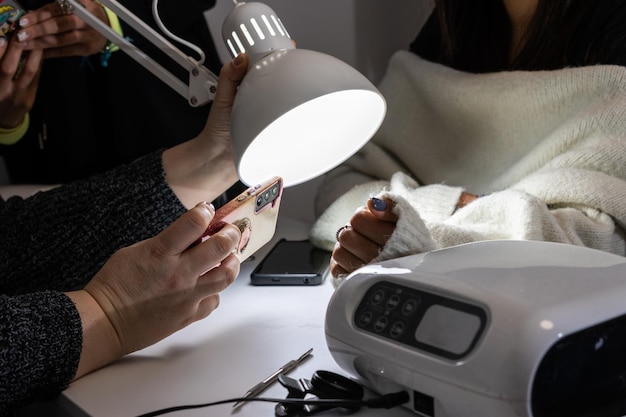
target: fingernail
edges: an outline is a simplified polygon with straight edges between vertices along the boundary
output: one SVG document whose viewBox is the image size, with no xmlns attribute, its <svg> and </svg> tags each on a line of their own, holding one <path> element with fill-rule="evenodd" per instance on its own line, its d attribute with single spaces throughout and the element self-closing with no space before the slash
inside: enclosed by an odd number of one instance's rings
<svg viewBox="0 0 626 417">
<path fill-rule="evenodd" d="M 203 201 L 203 202 L 198 203 L 197 207 L 202 207 L 206 209 L 212 214 L 216 213 L 215 212 L 215 208 L 213 204 L 208 202 Z"/>
<path fill-rule="evenodd" d="M 19 41 L 23 41 L 28 38 L 29 35 L 27 31 L 21 31 L 17 33 L 17 37 Z"/>
<path fill-rule="evenodd" d="M 29 19 L 25 17 L 24 17 L 19 20 L 19 25 L 22 27 L 27 26 L 29 23 Z"/>
<path fill-rule="evenodd" d="M 241 54 L 239 54 L 234 60 L 233 62 L 234 66 L 238 66 L 242 63 L 243 59 L 243 55 Z"/>
<path fill-rule="evenodd" d="M 385 211 L 387 208 L 387 204 L 384 200 L 377 198 L 373 197 L 372 199 L 371 197 L 372 204 L 375 210 L 380 211 Z"/>
<path fill-rule="evenodd" d="M 6 41 L 5 39 L 0 37 L 0 47 L 4 47 L 6 45 Z"/>
</svg>

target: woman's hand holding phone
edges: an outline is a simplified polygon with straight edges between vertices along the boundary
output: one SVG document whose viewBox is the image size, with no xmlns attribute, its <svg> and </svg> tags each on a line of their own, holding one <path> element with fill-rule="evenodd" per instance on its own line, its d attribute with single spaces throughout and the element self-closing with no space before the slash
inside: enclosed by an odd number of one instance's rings
<svg viewBox="0 0 626 417">
<path fill-rule="evenodd" d="M 76 56 L 87 56 L 100 52 L 107 43 L 107 39 L 76 15 L 69 13 L 64 13 L 58 2 L 54 1 L 26 14 L 20 19 L 21 28 L 17 30 L 16 34 L 19 40 L 27 43 L 26 50 L 32 50 L 43 49 L 45 58 Z M 87 10 L 102 21 L 108 24 L 108 18 L 102 5 L 92 0 L 80 0 Z"/>
<path fill-rule="evenodd" d="M 271 240 L 275 231 L 282 193 L 282 178 L 275 177 L 258 185 L 251 187 L 217 210 L 216 214 L 203 236 L 196 244 L 208 239 L 226 224 L 232 224 L 238 227 L 242 236 L 234 254 L 243 262 L 264 245 Z"/>
</svg>

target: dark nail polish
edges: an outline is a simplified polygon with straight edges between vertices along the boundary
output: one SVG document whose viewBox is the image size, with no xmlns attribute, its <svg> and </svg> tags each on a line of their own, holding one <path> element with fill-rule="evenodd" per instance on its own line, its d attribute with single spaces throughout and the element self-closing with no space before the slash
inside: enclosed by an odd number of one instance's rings
<svg viewBox="0 0 626 417">
<path fill-rule="evenodd" d="M 374 209 L 378 211 L 385 211 L 387 208 L 387 204 L 384 200 L 373 197 L 371 199 Z"/>
</svg>

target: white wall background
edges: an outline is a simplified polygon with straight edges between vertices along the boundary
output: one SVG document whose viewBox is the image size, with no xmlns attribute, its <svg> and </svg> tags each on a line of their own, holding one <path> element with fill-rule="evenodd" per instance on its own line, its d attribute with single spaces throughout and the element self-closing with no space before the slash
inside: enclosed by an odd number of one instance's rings
<svg viewBox="0 0 626 417">
<path fill-rule="evenodd" d="M 384 74 L 387 63 L 393 52 L 402 49 L 407 49 L 431 10 L 431 0 L 260 0 L 271 7 L 280 18 L 299 48 L 320 51 L 341 59 L 356 68 L 376 84 Z M 314 220 L 313 207 L 313 197 L 321 180 L 318 178 L 296 187 L 285 190 L 280 214 L 308 221 Z M 208 23 L 223 61 L 229 61 L 230 57 L 221 40 L 221 23 L 234 6 L 234 0 L 218 0 L 216 6 L 206 13 Z"/>
</svg>

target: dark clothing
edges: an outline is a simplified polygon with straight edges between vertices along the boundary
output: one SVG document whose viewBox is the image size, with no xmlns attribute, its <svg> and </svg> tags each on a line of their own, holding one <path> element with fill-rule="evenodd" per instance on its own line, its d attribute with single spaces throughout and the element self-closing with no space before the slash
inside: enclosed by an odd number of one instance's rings
<svg viewBox="0 0 626 417">
<path fill-rule="evenodd" d="M 17 145 L 1 147 L 13 183 L 71 183 L 24 200 L 16 197 L 0 202 L 0 375 L 0 415 L 5 415 L 23 404 L 55 397 L 70 383 L 77 369 L 82 346 L 82 326 L 76 307 L 63 292 L 83 287 L 116 250 L 155 235 L 186 211 L 165 182 L 161 162 L 162 149 L 195 137 L 204 127 L 209 107 L 193 108 L 180 96 L 121 51 L 112 54 L 106 68 L 100 64 L 100 55 L 45 60 L 28 133 Z M 215 0 L 186 0 L 183 8 L 177 0 L 161 0 L 161 17 L 171 31 L 203 48 L 207 56 L 205 65 L 216 73 L 221 66 L 202 12 L 214 6 Z M 122 0 L 123 4 L 145 21 L 152 22 L 150 7 L 152 0 Z M 122 21 L 124 34 L 153 58 L 159 58 L 154 50 Z M 34 9 L 50 1 L 20 0 L 25 8 Z M 118 166 L 113 170 L 89 181 L 71 182 Z M 119 166 L 147 154 L 129 165 Z"/>
<path fill-rule="evenodd" d="M 63 292 L 83 287 L 116 250 L 155 235 L 186 211 L 165 181 L 161 163 L 161 152 L 157 151 L 132 163 L 91 179 L 62 186 L 26 199 L 15 197 L 0 202 L 0 307 L 0 415 L 33 401 L 51 399 L 68 386 L 76 372 L 81 352 L 82 332 L 80 317 L 73 303 Z"/>
<path fill-rule="evenodd" d="M 536 66 L 523 69 L 536 70 L 544 70 L 559 69 L 565 66 L 575 67 L 588 65 L 603 64 L 626 66 L 626 27 L 624 23 L 626 16 L 626 0 L 606 0 L 601 2 L 595 2 L 589 5 L 586 12 L 577 26 L 572 36 L 564 40 L 565 45 L 560 52 L 563 56 L 562 62 L 567 64 Z M 491 68 L 476 71 L 475 67 L 489 67 L 490 63 L 480 62 L 462 62 L 464 58 L 454 62 L 444 59 L 441 29 L 437 13 L 433 12 L 423 28 L 410 46 L 410 50 L 421 57 L 430 61 L 440 63 L 462 71 L 473 72 L 490 72 L 511 69 L 498 67 L 495 62 Z M 459 44 L 471 51 L 488 48 L 487 44 L 477 34 L 473 36 L 466 36 L 467 39 L 460 39 Z M 555 36 L 550 36 L 549 41 L 554 40 Z"/>
<path fill-rule="evenodd" d="M 30 113 L 31 120 L 28 132 L 16 145 L 0 146 L 0 155 L 4 155 L 11 182 L 49 184 L 65 183 L 107 170 L 158 149 L 172 146 L 195 137 L 204 128 L 210 105 L 195 109 L 181 96 L 142 67 L 122 51 L 116 51 L 110 57 L 107 68 L 100 64 L 100 53 L 89 57 L 72 57 L 45 60 L 34 108 Z M 186 0 L 183 7 L 177 0 L 161 0 L 159 4 L 160 14 L 165 25 L 175 34 L 201 47 L 206 55 L 205 66 L 217 74 L 221 66 L 203 13 L 214 6 L 215 0 Z M 125 35 L 143 51 L 169 69 L 175 68 L 177 76 L 186 82 L 188 75 L 158 51 L 120 19 Z M 151 12 L 152 0 L 122 0 L 123 4 L 140 18 L 155 27 Z M 24 7 L 34 9 L 50 1 L 22 0 Z M 196 54 L 181 45 L 183 51 L 196 58 Z"/>
</svg>

